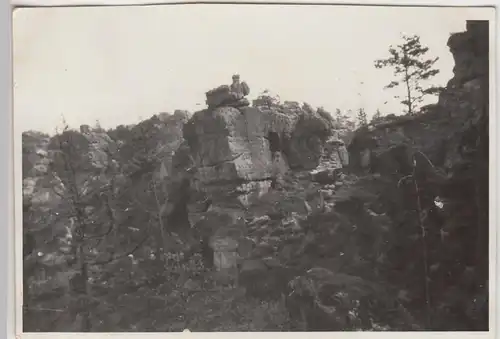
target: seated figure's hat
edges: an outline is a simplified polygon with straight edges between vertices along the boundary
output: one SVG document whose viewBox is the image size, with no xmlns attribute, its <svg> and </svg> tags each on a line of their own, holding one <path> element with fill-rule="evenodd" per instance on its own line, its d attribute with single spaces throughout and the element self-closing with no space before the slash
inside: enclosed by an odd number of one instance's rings
<svg viewBox="0 0 500 339">
<path fill-rule="evenodd" d="M 240 78 L 239 74 L 234 74 L 232 77 L 232 79 L 239 79 Z"/>
</svg>

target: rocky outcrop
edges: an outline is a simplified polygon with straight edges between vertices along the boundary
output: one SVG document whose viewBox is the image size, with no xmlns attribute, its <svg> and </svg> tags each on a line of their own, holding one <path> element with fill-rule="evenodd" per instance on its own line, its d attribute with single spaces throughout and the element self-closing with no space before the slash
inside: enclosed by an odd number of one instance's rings
<svg viewBox="0 0 500 339">
<path fill-rule="evenodd" d="M 174 157 L 175 153 L 184 141 L 182 134 L 184 123 L 190 119 L 190 114 L 188 111 L 176 110 L 173 114 L 164 112 L 153 116 L 135 125 L 127 127 L 123 126 L 119 126 L 115 129 L 108 132 L 111 138 L 116 142 L 118 151 L 112 155 L 123 167 L 124 172 L 128 176 L 134 178 L 133 182 L 139 182 L 138 178 L 145 174 L 152 174 L 152 176 L 160 181 L 169 176 L 174 172 L 173 167 Z"/>
<path fill-rule="evenodd" d="M 23 161 L 23 178 L 36 176 L 45 174 L 47 171 L 47 167 L 50 163 L 48 146 L 50 141 L 50 137 L 44 134 L 32 131 L 22 133 Z"/>
<path fill-rule="evenodd" d="M 250 88 L 246 82 L 240 82 L 240 76 L 236 74 L 232 76 L 233 83 L 230 86 L 222 85 L 216 88 L 206 92 L 206 102 L 209 108 L 215 108 L 224 106 L 229 107 L 245 107 L 250 105 L 249 101 L 245 98 L 250 92 Z"/>
<path fill-rule="evenodd" d="M 158 132 L 156 136 L 157 143 L 155 153 L 158 158 L 161 159 L 161 164 L 156 173 L 164 177 L 173 173 L 173 158 L 176 152 L 184 141 L 183 134 L 183 130 L 184 124 L 190 119 L 190 115 L 189 111 L 177 110 L 172 115 L 168 114 L 163 114 L 158 117 L 160 121 L 154 124 L 153 126 Z"/>
<path fill-rule="evenodd" d="M 393 147 L 403 145 L 413 145 L 419 150 L 426 154 L 430 161 L 435 165 L 449 168 L 461 158 L 462 149 L 458 145 L 463 132 L 468 129 L 475 128 L 481 123 L 487 123 L 488 111 L 489 77 L 488 22 L 480 21 L 467 21 L 467 32 L 453 34 L 449 39 L 448 44 L 455 60 L 454 76 L 440 95 L 438 103 L 431 107 L 427 107 L 426 112 L 416 117 L 401 116 L 392 118 L 359 130 L 349 146 L 352 168 L 357 169 L 370 167 L 375 171 L 375 167 L 384 165 L 378 159 Z"/>
<path fill-rule="evenodd" d="M 448 90 L 464 87 L 468 87 L 466 84 L 472 81 L 481 82 L 483 85 L 488 83 L 489 73 L 489 26 L 487 22 L 483 21 L 468 20 L 466 26 L 466 32 L 456 33 L 451 36 L 448 41 L 448 45 L 455 61 L 455 66 L 453 70 L 454 76 L 449 82 L 447 86 Z"/>
<path fill-rule="evenodd" d="M 323 145 L 332 131 L 328 121 L 316 114 L 308 114 L 301 111 L 297 114 L 268 110 L 264 110 L 248 107 L 238 109 L 231 107 L 221 107 L 216 109 L 197 112 L 184 128 L 184 136 L 189 146 L 195 165 L 198 169 L 198 179 L 204 183 L 224 181 L 245 180 L 253 181 L 270 179 L 276 176 L 276 163 L 274 156 L 278 153 L 283 161 L 278 171 L 282 173 L 289 167 L 296 169 L 313 169 L 318 165 L 323 153 Z"/>
<path fill-rule="evenodd" d="M 337 175 L 340 169 L 349 165 L 349 155 L 344 142 L 338 137 L 337 133 L 336 133 L 326 141 L 325 144 L 323 153 L 320 159 L 318 167 L 311 171 L 312 176 L 312 180 L 326 184 L 331 184 L 337 181 Z"/>
<path fill-rule="evenodd" d="M 110 154 L 114 154 L 117 149 L 115 143 L 104 130 L 96 129 L 91 129 L 84 125 L 80 128 L 82 134 L 87 140 L 89 147 L 88 157 L 92 167 L 101 170 L 107 167 L 110 160 Z"/>
<path fill-rule="evenodd" d="M 253 108 L 244 108 L 238 109 L 230 107 L 223 107 L 210 111 L 198 111 L 184 128 L 184 136 L 190 147 L 195 164 L 198 169 L 198 179 L 205 183 L 223 181 L 246 180 L 263 180 L 272 178 L 273 168 L 272 151 L 281 151 L 279 146 L 271 145 L 271 142 L 280 143 L 286 135 L 291 135 L 295 122 L 292 117 L 281 114 L 265 113 Z"/>
<path fill-rule="evenodd" d="M 428 268 L 428 292 L 434 308 L 447 308 L 438 319 L 429 320 L 426 326 L 438 329 L 448 328 L 473 329 L 487 328 L 488 318 L 487 304 L 488 268 L 488 187 L 489 165 L 488 151 L 489 139 L 488 129 L 489 93 L 489 27 L 487 21 L 467 21 L 467 31 L 451 35 L 448 44 L 455 60 L 454 76 L 440 95 L 438 103 L 416 116 L 392 117 L 357 131 L 349 146 L 350 160 L 350 169 L 360 175 L 371 173 L 380 177 L 380 184 L 386 188 L 377 190 L 377 201 L 386 207 L 377 207 L 389 216 L 395 228 L 394 233 L 399 239 L 399 249 L 387 258 L 396 265 L 390 270 L 401 270 L 399 276 L 388 277 L 392 281 L 402 281 L 415 273 L 410 269 L 402 269 L 411 259 Z M 424 241 L 418 234 L 415 238 L 425 242 L 426 256 L 414 256 L 423 249 L 412 249 L 416 242 L 412 239 L 405 239 L 403 235 L 415 232 L 421 227 L 426 230 Z M 410 289 L 414 295 L 426 296 L 421 287 L 416 284 Z M 425 307 L 413 297 L 412 308 Z"/>
<path fill-rule="evenodd" d="M 297 122 L 288 142 L 285 142 L 285 149 L 290 167 L 295 170 L 309 169 L 313 169 L 318 166 L 323 153 L 323 148 L 324 144 L 333 131 L 333 126 L 330 120 L 315 112 L 307 114 L 301 112 L 298 116 Z"/>
<path fill-rule="evenodd" d="M 184 142 L 174 156 L 174 167 L 186 174 L 185 168 L 192 168 L 191 174 L 178 176 L 182 180 L 189 182 L 190 192 L 185 210 L 190 224 L 214 251 L 227 253 L 223 259 L 218 255 L 215 263 L 221 267 L 230 267 L 227 261 L 232 261 L 234 267 L 236 258 L 228 253 L 238 251 L 239 244 L 248 234 L 248 221 L 272 211 L 262 213 L 262 202 L 274 192 L 281 192 L 280 188 L 291 172 L 317 168 L 323 158 L 324 144 L 333 131 L 330 121 L 315 112 L 305 112 L 298 105 L 290 104 L 271 109 L 251 107 L 233 107 L 227 105 L 196 112 L 184 127 Z M 328 152 L 327 158 L 338 159 L 332 152 Z M 304 209 L 304 202 L 300 200 L 299 205 Z M 340 161 L 335 166 L 342 166 Z"/>
<path fill-rule="evenodd" d="M 211 90 L 206 93 L 206 102 L 209 108 L 214 108 L 223 106 L 236 107 L 242 107 L 249 106 L 249 102 L 246 98 L 237 96 L 238 95 L 231 91 L 230 87 L 226 85 L 223 85 Z"/>
</svg>

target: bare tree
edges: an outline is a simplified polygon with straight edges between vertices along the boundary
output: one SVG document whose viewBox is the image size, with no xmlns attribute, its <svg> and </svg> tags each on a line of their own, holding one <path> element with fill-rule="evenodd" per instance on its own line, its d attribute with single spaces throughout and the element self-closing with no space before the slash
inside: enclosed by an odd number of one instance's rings
<svg viewBox="0 0 500 339">
<path fill-rule="evenodd" d="M 104 266 L 111 264 L 121 259 L 125 259 L 139 249 L 150 236 L 148 229 L 143 230 L 139 240 L 132 241 L 138 236 L 130 236 L 130 232 L 124 232 L 125 224 L 120 220 L 119 211 L 116 205 L 119 200 L 120 189 L 116 181 L 119 177 L 120 169 L 117 162 L 113 160 L 111 152 L 107 151 L 108 159 L 105 169 L 94 170 L 87 165 L 88 159 L 79 147 L 78 132 L 71 131 L 66 124 L 63 133 L 56 135 L 56 154 L 54 174 L 60 182 L 63 189 L 54 189 L 55 193 L 60 196 L 64 206 L 59 207 L 65 212 L 60 214 L 60 218 L 64 218 L 70 221 L 70 230 L 69 253 L 66 253 L 68 264 L 75 269 L 76 273 L 70 280 L 70 294 L 77 299 L 72 307 L 81 320 L 79 328 L 83 332 L 90 332 L 93 326 L 91 310 L 95 301 L 91 287 L 92 275 L 101 273 Z M 125 247 L 124 242 L 128 244 L 133 244 Z"/>
</svg>

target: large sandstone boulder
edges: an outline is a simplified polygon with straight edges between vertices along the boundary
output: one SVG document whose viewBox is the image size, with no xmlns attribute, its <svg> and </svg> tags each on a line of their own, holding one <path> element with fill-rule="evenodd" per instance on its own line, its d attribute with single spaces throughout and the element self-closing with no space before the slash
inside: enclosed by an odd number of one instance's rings
<svg viewBox="0 0 500 339">
<path fill-rule="evenodd" d="M 185 125 L 183 135 L 185 141 L 174 156 L 174 170 L 182 171 L 181 177 L 188 178 L 190 195 L 185 210 L 189 221 L 195 232 L 208 241 L 217 257 L 213 259 L 217 269 L 229 269 L 231 264 L 235 265 L 234 254 L 237 248 L 222 249 L 217 244 L 238 244 L 238 249 L 245 242 L 247 221 L 254 217 L 257 210 L 263 210 L 261 205 L 271 192 L 278 192 L 276 187 L 278 178 L 284 178 L 290 170 L 290 162 L 296 168 L 316 168 L 323 152 L 323 143 L 332 132 L 330 124 L 322 117 L 313 112 L 305 112 L 294 106 L 299 112 L 291 111 L 285 107 L 265 110 L 252 107 L 231 108 L 227 105 L 196 112 Z M 268 213 L 277 212 L 277 206 L 271 206 Z M 300 205 L 303 209 L 304 202 L 300 200 Z M 256 250 L 262 250 L 260 244 Z M 186 172 L 186 167 L 193 170 Z"/>
<path fill-rule="evenodd" d="M 233 107 L 221 107 L 211 110 L 205 110 L 195 113 L 188 123 L 184 126 L 184 135 L 194 161 L 194 166 L 198 168 L 198 179 L 205 183 L 221 181 L 244 180 L 259 180 L 270 179 L 276 175 L 276 163 L 283 172 L 285 163 L 292 168 L 314 169 L 318 165 L 323 153 L 323 145 L 328 137 L 332 132 L 332 127 L 329 121 L 317 114 L 311 113 L 289 114 L 274 110 L 261 110 L 251 107 L 245 107 L 237 109 Z M 280 153 L 282 159 L 275 161 L 273 156 L 276 152 Z"/>
<path fill-rule="evenodd" d="M 324 151 L 324 145 L 326 141 L 332 134 L 334 128 L 331 121 L 317 112 L 307 113 L 301 110 L 300 114 L 294 115 L 298 118 L 288 141 L 285 145 L 285 150 L 290 167 L 297 170 L 306 169 L 313 169 L 318 166 Z"/>
<path fill-rule="evenodd" d="M 230 87 L 226 85 L 223 85 L 211 90 L 206 93 L 206 102 L 209 108 L 214 108 L 223 106 L 240 107 L 249 106 L 250 104 L 246 98 L 242 97 L 238 97 L 238 94 L 231 91 Z"/>
<path fill-rule="evenodd" d="M 282 114 L 262 112 L 255 108 L 243 108 L 221 107 L 210 111 L 206 110 L 195 113 L 191 120 L 184 126 L 184 137 L 188 142 L 195 164 L 198 168 L 198 177 L 203 183 L 222 181 L 247 180 L 257 180 L 270 179 L 273 172 L 273 164 L 269 137 L 270 133 L 276 133 L 279 140 L 285 135 L 290 134 L 296 122 L 293 117 Z"/>
<path fill-rule="evenodd" d="M 326 141 L 325 144 L 323 153 L 320 159 L 320 164 L 311 172 L 313 181 L 322 182 L 328 184 L 336 181 L 336 175 L 339 170 L 349 165 L 349 156 L 344 142 L 339 138 L 336 133 Z"/>
</svg>

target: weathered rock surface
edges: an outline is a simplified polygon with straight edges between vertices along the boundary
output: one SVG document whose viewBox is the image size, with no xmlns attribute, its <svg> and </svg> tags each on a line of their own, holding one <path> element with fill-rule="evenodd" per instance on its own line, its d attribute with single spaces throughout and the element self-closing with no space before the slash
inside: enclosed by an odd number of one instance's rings
<svg viewBox="0 0 500 339">
<path fill-rule="evenodd" d="M 83 136 L 87 139 L 89 147 L 88 157 L 92 166 L 97 169 L 103 169 L 107 167 L 110 160 L 108 155 L 115 153 L 117 149 L 115 143 L 104 130 L 92 130 L 87 128 L 83 128 Z"/>
<path fill-rule="evenodd" d="M 230 86 L 223 85 L 211 90 L 206 93 L 206 102 L 209 108 L 215 108 L 223 106 L 236 107 L 243 107 L 251 105 L 248 100 L 237 93 L 232 92 Z"/>
<path fill-rule="evenodd" d="M 488 122 L 489 99 L 488 22 L 469 21 L 465 32 L 455 34 L 450 37 L 448 44 L 455 60 L 454 76 L 449 82 L 436 105 L 427 108 L 423 113 L 414 117 L 393 117 L 382 122 L 357 131 L 349 147 L 351 170 L 364 175 L 368 171 L 380 177 L 364 185 L 366 193 L 370 191 L 369 187 L 377 183 L 382 186 L 375 190 L 379 206 L 374 201 L 365 198 L 363 204 L 373 212 L 377 209 L 384 211 L 394 225 L 394 232 L 400 240 L 399 249 L 388 251 L 388 257 L 383 259 L 393 263 L 391 270 L 401 270 L 398 276 L 387 275 L 391 281 L 402 281 L 410 278 L 412 270 L 403 268 L 412 258 L 413 239 L 404 239 L 403 234 L 409 234 L 419 227 L 418 218 L 410 218 L 411 212 L 420 209 L 426 216 L 421 222 L 428 232 L 425 239 L 428 252 L 426 262 L 419 258 L 421 265 L 427 265 L 431 269 L 430 296 L 435 305 L 453 305 L 453 311 L 427 325 L 436 328 L 452 323 L 461 328 L 486 327 L 488 317 L 486 307 L 474 306 L 478 295 L 483 294 L 488 278 L 488 169 L 489 165 L 488 150 L 489 145 Z M 471 321 L 471 314 L 458 309 L 474 308 L 478 309 Z M 413 293 L 424 295 L 416 284 L 408 287 Z M 425 307 L 414 298 L 411 303 L 413 308 Z M 464 291 L 459 299 L 451 290 Z M 474 266 L 475 278 L 470 280 L 469 273 Z M 443 262 L 443 254 L 452 261 Z M 355 213 L 360 214 L 362 209 L 358 207 Z"/>
<path fill-rule="evenodd" d="M 151 127 L 158 131 L 155 136 L 157 143 L 155 149 L 155 153 L 158 158 L 162 160 L 160 168 L 158 170 L 158 174 L 163 171 L 164 176 L 169 175 L 174 172 L 172 166 L 175 153 L 184 141 L 183 136 L 183 127 L 190 117 L 189 111 L 177 110 L 172 115 L 168 114 L 164 114 L 158 117 L 160 121 L 155 122 Z"/>
<path fill-rule="evenodd" d="M 23 177 L 29 177 L 43 174 L 46 170 L 46 166 L 49 164 L 50 160 L 48 152 L 48 146 L 50 141 L 50 137 L 41 133 L 30 131 L 22 133 L 23 161 Z"/>
<path fill-rule="evenodd" d="M 245 180 L 262 180 L 272 178 L 273 166 L 270 141 L 270 134 L 276 133 L 278 143 L 283 137 L 291 132 L 295 122 L 293 118 L 282 114 L 264 113 L 254 108 L 241 108 L 223 107 L 210 111 L 203 111 L 197 112 L 184 128 L 184 137 L 188 143 L 198 171 L 199 180 L 205 183 L 222 181 Z"/>
<path fill-rule="evenodd" d="M 359 130 L 349 147 L 353 168 L 362 167 L 362 156 L 369 150 L 371 166 L 384 166 L 384 161 L 376 161 L 380 156 L 387 153 L 392 147 L 407 145 L 422 151 L 434 165 L 449 168 L 461 158 L 463 150 L 456 146 L 461 142 L 456 138 L 462 138 L 459 132 L 478 127 L 488 115 L 488 64 L 488 23 L 469 21 L 467 25 L 468 31 L 451 35 L 448 44 L 455 60 L 454 75 L 441 95 L 437 104 L 428 108 L 427 112 L 415 117 L 395 117 L 391 120 L 371 126 L 363 130 Z M 403 156 L 399 163 L 410 161 Z"/>
<path fill-rule="evenodd" d="M 320 159 L 319 164 L 311 173 L 312 177 L 312 180 L 326 184 L 331 184 L 337 181 L 338 170 L 349 165 L 349 155 L 346 147 L 343 141 L 339 139 L 336 133 L 326 141 L 323 153 Z"/>
<path fill-rule="evenodd" d="M 305 112 L 297 104 L 290 103 L 273 109 L 260 109 L 253 107 L 241 107 L 237 108 L 226 105 L 197 112 L 192 117 L 185 125 L 183 136 L 185 140 L 174 157 L 174 167 L 181 170 L 188 167 L 195 170 L 188 176 L 190 197 L 186 210 L 190 224 L 203 237 L 216 238 L 223 242 L 230 243 L 232 239 L 242 240 L 246 235 L 247 225 L 245 221 L 257 217 L 278 214 L 285 206 L 284 215 L 302 209 L 308 214 L 302 199 L 295 196 L 297 201 L 292 203 L 293 196 L 280 196 L 291 170 L 317 168 L 324 151 L 324 143 L 333 132 L 331 122 L 326 118 L 315 112 Z M 331 165 L 337 168 L 342 166 L 337 148 L 328 153 L 327 158 L 337 159 L 324 164 L 325 168 Z M 262 239 L 255 239 L 256 251 L 263 255 L 273 247 L 266 241 L 261 245 Z M 278 199 L 267 208 L 263 209 L 264 201 Z M 215 252 L 219 251 L 216 245 L 211 245 Z M 226 251 L 226 258 L 233 257 Z"/>
</svg>

